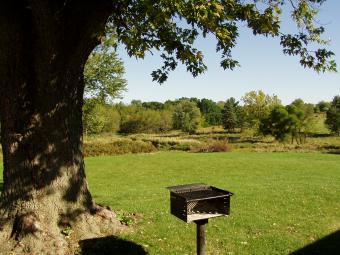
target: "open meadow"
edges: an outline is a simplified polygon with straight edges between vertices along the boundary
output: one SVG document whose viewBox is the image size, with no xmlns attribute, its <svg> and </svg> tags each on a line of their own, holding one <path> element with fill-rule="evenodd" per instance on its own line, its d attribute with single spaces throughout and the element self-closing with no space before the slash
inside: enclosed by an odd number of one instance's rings
<svg viewBox="0 0 340 255">
<path fill-rule="evenodd" d="M 207 227 L 207 254 L 290 254 L 331 234 L 333 238 L 326 246 L 331 253 L 321 246 L 316 245 L 311 249 L 321 249 L 319 254 L 338 254 L 339 249 L 334 242 L 340 241 L 340 159 L 338 155 L 315 153 L 262 153 L 246 152 L 212 153 L 158 152 L 150 154 L 92 157 L 86 159 L 86 166 L 89 185 L 96 202 L 109 206 L 118 213 L 121 220 L 130 226 L 131 230 L 119 237 L 142 246 L 148 254 L 173 255 L 195 254 L 195 225 L 182 222 L 169 213 L 169 193 L 166 187 L 173 185 L 202 182 L 229 190 L 235 193 L 231 200 L 231 216 L 209 220 Z M 297 254 L 315 254 L 307 249 Z"/>
</svg>

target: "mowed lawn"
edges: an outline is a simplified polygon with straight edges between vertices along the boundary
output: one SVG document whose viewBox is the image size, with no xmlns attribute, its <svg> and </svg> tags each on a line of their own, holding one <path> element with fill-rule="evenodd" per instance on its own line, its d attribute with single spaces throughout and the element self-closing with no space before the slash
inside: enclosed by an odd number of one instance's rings
<svg viewBox="0 0 340 255">
<path fill-rule="evenodd" d="M 87 171 L 90 187 L 97 202 L 109 205 L 115 210 L 120 210 L 142 214 L 142 218 L 135 226 L 135 232 L 126 236 L 126 238 L 144 246 L 150 254 L 195 254 L 195 224 L 187 224 L 177 219 L 169 213 L 169 193 L 165 187 L 173 185 L 202 182 L 235 192 L 231 205 L 231 216 L 211 220 L 207 226 L 207 254 L 288 254 L 340 229 L 340 155 L 332 155 L 313 153 L 219 153 L 201 154 L 174 152 L 143 155 L 127 155 L 123 156 L 90 158 L 86 160 Z"/>
<path fill-rule="evenodd" d="M 179 152 L 160 152 L 162 153 L 86 158 L 86 168 L 89 185 L 96 202 L 107 205 L 121 213 L 137 213 L 137 222 L 132 225 L 133 231 L 120 237 L 142 245 L 149 254 L 174 255 L 195 254 L 196 231 L 195 224 L 186 224 L 169 214 L 169 193 L 166 187 L 181 184 L 202 182 L 232 191 L 235 195 L 231 198 L 231 216 L 212 219 L 207 226 L 207 254 L 217 255 L 222 254 L 289 254 L 324 237 L 340 230 L 340 155 L 313 153 L 250 153 L 240 152 L 203 154 Z"/>
</svg>

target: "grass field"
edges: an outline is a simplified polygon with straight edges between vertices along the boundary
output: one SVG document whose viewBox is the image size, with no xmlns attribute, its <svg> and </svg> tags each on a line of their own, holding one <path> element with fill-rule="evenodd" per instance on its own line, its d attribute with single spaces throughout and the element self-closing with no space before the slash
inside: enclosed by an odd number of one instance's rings
<svg viewBox="0 0 340 255">
<path fill-rule="evenodd" d="M 288 254 L 331 233 L 340 229 L 340 159 L 338 155 L 329 155 L 314 153 L 231 153 L 198 154 L 175 152 L 173 153 L 160 153 L 145 155 L 129 155 L 112 157 L 88 158 L 86 162 L 90 187 L 97 202 L 110 205 L 114 210 L 141 214 L 140 220 L 134 225 L 135 232 L 124 237 L 144 246 L 150 254 L 195 254 L 195 226 L 191 224 L 187 225 L 169 214 L 169 195 L 165 187 L 185 183 L 203 182 L 230 190 L 235 193 L 231 206 L 231 217 L 211 220 L 207 227 L 207 254 Z"/>
<path fill-rule="evenodd" d="M 332 233 L 340 230 L 340 155 L 335 155 L 316 153 L 254 153 L 240 152 L 203 154 L 179 152 L 160 152 L 162 153 L 86 158 L 87 176 L 91 190 L 96 202 L 110 206 L 121 214 L 135 214 L 136 222 L 130 227 L 134 230 L 121 237 L 143 246 L 149 254 L 166 255 L 174 255 L 195 254 L 195 225 L 182 222 L 169 214 L 169 196 L 167 186 L 189 183 L 203 182 L 235 192 L 231 202 L 231 216 L 210 220 L 207 226 L 207 254 L 215 255 L 224 254 L 289 254 Z"/>
</svg>

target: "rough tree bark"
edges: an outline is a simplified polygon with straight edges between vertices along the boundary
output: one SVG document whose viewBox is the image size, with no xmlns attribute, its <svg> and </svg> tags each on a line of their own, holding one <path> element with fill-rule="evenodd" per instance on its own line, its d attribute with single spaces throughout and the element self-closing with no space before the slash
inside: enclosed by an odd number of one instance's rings
<svg viewBox="0 0 340 255">
<path fill-rule="evenodd" d="M 36 254 L 67 254 L 70 248 L 60 232 L 64 227 L 71 226 L 80 238 L 101 230 L 95 228 L 99 223 L 94 215 L 103 209 L 94 204 L 85 177 L 82 150 L 82 110 L 84 83 L 83 78 L 83 68 L 89 54 L 99 42 L 107 20 L 113 9 L 112 0 L 90 1 L 21 1 L 13 5 L 9 0 L 0 7 L 0 110 L 4 173 L 3 193 L 0 202 L 0 249 L 11 249 L 13 253 L 29 252 Z"/>
</svg>

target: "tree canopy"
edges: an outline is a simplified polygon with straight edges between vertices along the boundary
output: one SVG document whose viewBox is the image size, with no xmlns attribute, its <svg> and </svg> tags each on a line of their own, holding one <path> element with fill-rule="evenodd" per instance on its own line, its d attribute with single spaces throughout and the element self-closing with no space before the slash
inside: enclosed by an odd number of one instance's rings
<svg viewBox="0 0 340 255">
<path fill-rule="evenodd" d="M 194 102 L 187 100 L 182 100 L 175 106 L 173 114 L 173 124 L 175 128 L 180 129 L 185 132 L 194 133 L 195 133 L 198 128 L 199 127 L 201 114 L 199 109 Z"/>
<path fill-rule="evenodd" d="M 179 62 L 185 64 L 189 72 L 196 76 L 206 70 L 203 53 L 193 45 L 200 35 L 206 36 L 211 35 L 216 38 L 216 51 L 221 53 L 221 66 L 225 69 L 233 69 L 240 64 L 232 57 L 232 49 L 236 44 L 239 33 L 239 27 L 245 24 L 252 30 L 254 35 L 263 35 L 269 37 L 280 37 L 280 44 L 282 45 L 284 54 L 299 56 L 301 65 L 316 70 L 317 72 L 336 71 L 336 64 L 332 57 L 334 53 L 321 46 L 329 42 L 321 38 L 325 28 L 315 21 L 320 5 L 325 1 L 321 0 L 293 0 L 289 1 L 279 0 L 250 1 L 230 0 L 213 0 L 209 1 L 201 0 L 165 0 L 155 1 L 151 0 L 137 1 L 115 1 L 115 5 L 118 10 L 111 16 L 110 20 L 116 29 L 118 37 L 118 41 L 124 44 L 129 55 L 139 58 L 143 58 L 147 52 L 159 50 L 164 61 L 163 66 L 152 72 L 153 79 L 161 83 L 167 79 L 169 72 L 175 69 Z M 284 33 L 281 28 L 283 11 L 290 11 L 291 17 L 297 27 L 296 33 Z M 316 43 L 322 47 L 317 48 L 313 47 Z"/>
<path fill-rule="evenodd" d="M 125 90 L 127 83 L 123 76 L 125 72 L 123 62 L 118 57 L 115 48 L 117 41 L 114 33 L 110 27 L 108 27 L 105 35 L 102 39 L 102 43 L 96 47 L 90 55 L 86 63 L 84 70 L 85 91 L 85 95 L 89 97 L 96 97 L 105 102 L 121 96 L 121 92 Z"/>
<path fill-rule="evenodd" d="M 221 109 L 217 104 L 217 103 L 209 99 L 204 98 L 202 99 L 197 101 L 197 104 L 200 109 L 200 110 L 203 115 L 205 121 L 207 125 L 219 125 L 221 122 Z"/>
<path fill-rule="evenodd" d="M 271 96 L 267 94 L 260 90 L 261 91 L 251 91 L 245 94 L 242 98 L 242 100 L 244 104 L 244 112 L 245 116 L 248 126 L 254 126 L 258 127 L 261 120 L 262 119 L 268 117 L 268 116 L 270 112 L 276 105 L 280 105 L 281 103 L 280 99 L 275 95 Z"/>
</svg>

